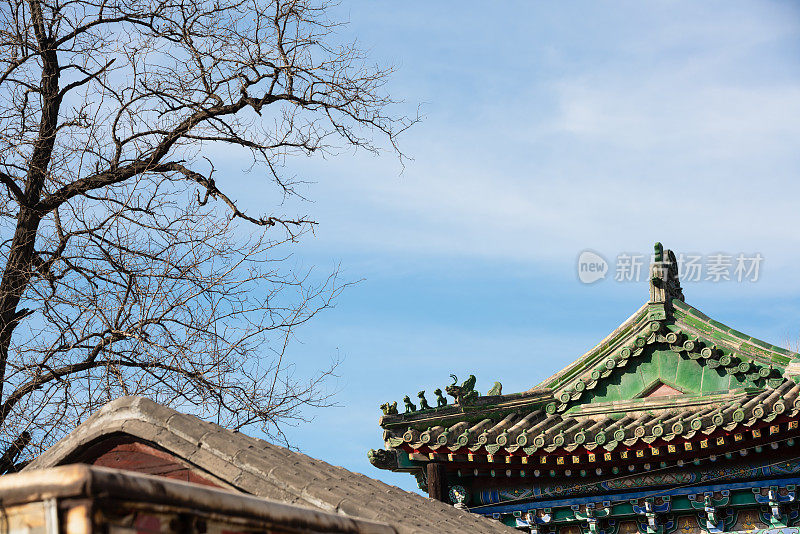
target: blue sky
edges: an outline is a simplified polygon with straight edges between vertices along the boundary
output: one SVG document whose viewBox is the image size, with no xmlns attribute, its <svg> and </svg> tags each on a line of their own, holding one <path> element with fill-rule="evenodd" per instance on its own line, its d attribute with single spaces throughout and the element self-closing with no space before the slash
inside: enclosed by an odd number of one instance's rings
<svg viewBox="0 0 800 534">
<path fill-rule="evenodd" d="M 342 2 L 336 13 L 350 20 L 341 38 L 357 38 L 377 62 L 397 66 L 388 90 L 413 113 L 419 103 L 425 119 L 402 139 L 403 150 L 413 158 L 403 170 L 395 157 L 345 153 L 333 159 L 289 161 L 292 171 L 315 182 L 305 192 L 313 202 L 295 208 L 317 219 L 321 226 L 296 249 L 295 262 L 328 271 L 339 262 L 346 279 L 365 279 L 342 295 L 336 307 L 300 331 L 291 353 L 300 374 L 320 368 L 337 355 L 342 358 L 337 399 L 341 407 L 310 413 L 315 422 L 288 430 L 293 443 L 308 454 L 413 491 L 413 477 L 376 470 L 366 461 L 366 450 L 383 445 L 377 422 L 381 403 L 441 387 L 449 382 L 449 374 L 476 374 L 480 391 L 500 379 L 506 393 L 528 389 L 585 352 L 639 307 L 649 296 L 646 282 L 580 284 L 576 275 L 576 258 L 583 249 L 594 249 L 611 261 L 621 252 L 648 254 L 657 239 L 678 253 L 759 253 L 764 257 L 758 282 L 684 283 L 687 302 L 722 322 L 781 346 L 800 338 L 800 285 L 795 274 L 800 252 L 797 203 L 800 198 L 800 8 L 793 2 L 407 2 Z M 274 193 L 244 173 L 237 177 L 252 207 L 275 206 Z"/>
</svg>

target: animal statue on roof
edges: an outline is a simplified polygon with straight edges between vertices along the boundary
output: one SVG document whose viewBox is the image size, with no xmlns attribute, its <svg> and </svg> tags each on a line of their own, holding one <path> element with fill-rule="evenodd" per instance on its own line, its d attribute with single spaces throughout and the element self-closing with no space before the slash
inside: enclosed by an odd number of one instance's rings
<svg viewBox="0 0 800 534">
<path fill-rule="evenodd" d="M 650 277 L 651 302 L 670 302 L 670 298 L 676 298 L 684 302 L 684 297 L 679 280 L 678 264 L 674 252 L 664 248 L 660 242 L 656 242 L 654 246 L 654 261 L 651 266 Z"/>
<path fill-rule="evenodd" d="M 462 405 L 467 404 L 476 399 L 480 395 L 474 388 L 476 381 L 476 377 L 472 375 L 458 387 L 457 383 L 458 379 L 456 375 L 450 374 L 451 378 L 453 378 L 453 384 L 449 385 L 445 388 L 447 393 L 454 398 L 457 404 Z"/>
<path fill-rule="evenodd" d="M 417 393 L 417 395 L 420 401 L 420 410 L 426 410 L 431 409 L 431 407 L 428 403 L 424 395 L 425 395 L 425 391 L 423 390 Z"/>
<path fill-rule="evenodd" d="M 434 393 L 436 397 L 437 404 L 437 408 L 439 407 L 446 406 L 448 403 L 447 399 L 442 395 L 442 391 L 439 387 L 434 390 Z"/>
<path fill-rule="evenodd" d="M 391 404 L 387 402 L 381 405 L 380 407 L 384 415 L 393 415 L 398 414 L 397 407 L 397 401 L 395 401 Z"/>
<path fill-rule="evenodd" d="M 497 396 L 502 395 L 502 386 L 501 382 L 497 381 L 496 381 L 491 389 L 487 392 L 487 396 Z"/>
<path fill-rule="evenodd" d="M 372 465 L 381 469 L 396 469 L 398 464 L 397 455 L 396 451 L 392 450 L 377 449 L 370 449 L 367 454 L 368 459 Z"/>
<path fill-rule="evenodd" d="M 416 411 L 416 407 L 411 401 L 408 395 L 405 395 L 403 399 L 405 406 L 405 413 L 408 413 Z"/>
</svg>

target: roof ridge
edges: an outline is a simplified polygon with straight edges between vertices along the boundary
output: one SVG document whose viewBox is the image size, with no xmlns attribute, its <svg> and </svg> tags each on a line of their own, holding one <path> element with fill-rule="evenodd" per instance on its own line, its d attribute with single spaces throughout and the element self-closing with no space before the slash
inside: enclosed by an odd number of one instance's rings
<svg viewBox="0 0 800 534">
<path fill-rule="evenodd" d="M 564 379 L 566 375 L 578 372 L 581 364 L 602 352 L 610 346 L 618 339 L 626 337 L 629 329 L 632 328 L 647 314 L 650 302 L 646 302 L 623 322 L 594 346 L 564 368 L 558 371 L 538 384 L 536 388 L 551 388 Z"/>
<path fill-rule="evenodd" d="M 238 432 L 162 405 L 144 396 L 126 396 L 111 401 L 88 418 L 72 432 L 26 466 L 25 470 L 52 467 L 66 461 L 84 446 L 111 434 L 124 433 L 155 444 L 236 489 L 265 498 L 308 506 L 350 516 L 388 522 L 404 534 L 420 531 L 448 533 L 462 532 L 465 527 L 475 532 L 514 532 L 509 527 L 387 484 L 383 482 L 255 437 Z M 220 454 L 233 436 L 237 436 L 239 447 L 231 454 Z M 192 426 L 200 431 L 192 433 Z"/>
<path fill-rule="evenodd" d="M 708 316 L 697 308 L 685 302 L 676 302 L 672 304 L 681 312 L 686 313 L 708 325 L 724 332 L 733 337 L 766 350 L 776 353 L 789 360 L 800 359 L 800 354 L 795 352 L 764 341 L 760 339 L 746 334 Z M 788 361 L 783 363 L 783 359 L 771 360 L 782 368 L 788 366 Z"/>
</svg>

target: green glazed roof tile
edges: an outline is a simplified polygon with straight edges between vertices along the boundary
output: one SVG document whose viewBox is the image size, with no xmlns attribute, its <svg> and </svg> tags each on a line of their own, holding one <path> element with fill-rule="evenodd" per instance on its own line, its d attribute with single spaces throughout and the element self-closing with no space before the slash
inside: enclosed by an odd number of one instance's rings
<svg viewBox="0 0 800 534">
<path fill-rule="evenodd" d="M 797 414 L 800 410 L 800 373 L 784 374 L 791 361 L 800 362 L 800 355 L 752 337 L 715 320 L 683 301 L 683 295 L 678 283 L 677 293 L 651 285 L 651 302 L 646 303 L 603 340 L 571 364 L 542 382 L 538 389 L 519 394 L 479 397 L 462 406 L 451 405 L 413 413 L 386 415 L 380 420 L 387 433 L 386 446 L 419 449 L 442 447 L 446 450 L 490 453 L 524 451 L 527 455 L 543 449 L 547 451 L 604 448 L 689 438 L 723 428 L 729 431 L 771 420 L 781 414 Z M 649 397 L 653 390 L 664 391 L 667 386 L 683 393 L 672 397 Z"/>
</svg>

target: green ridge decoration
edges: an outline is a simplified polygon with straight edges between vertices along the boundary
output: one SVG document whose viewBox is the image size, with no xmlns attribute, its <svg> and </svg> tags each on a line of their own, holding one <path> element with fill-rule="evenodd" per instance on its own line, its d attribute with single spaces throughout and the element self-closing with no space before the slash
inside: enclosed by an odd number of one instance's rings
<svg viewBox="0 0 800 534">
<path fill-rule="evenodd" d="M 377 449 L 370 449 L 367 454 L 368 459 L 372 465 L 382 469 L 391 469 L 397 467 L 398 460 L 396 451 L 392 450 Z"/>
<path fill-rule="evenodd" d="M 457 404 L 462 405 L 467 404 L 477 398 L 479 394 L 474 388 L 476 381 L 476 377 L 472 374 L 460 387 L 457 384 L 458 379 L 456 375 L 450 375 L 453 379 L 453 383 L 445 388 L 448 394 L 454 398 Z"/>
<path fill-rule="evenodd" d="M 380 407 L 384 414 L 385 415 L 391 415 L 396 414 L 398 413 L 397 408 L 397 403 L 396 401 L 390 404 L 388 402 L 381 405 Z"/>
<path fill-rule="evenodd" d="M 425 391 L 423 390 L 417 393 L 417 395 L 420 401 L 420 405 L 419 409 L 422 410 L 427 410 L 431 409 L 431 407 L 428 403 L 424 395 L 425 395 Z"/>
<path fill-rule="evenodd" d="M 496 381 L 491 389 L 488 391 L 487 396 L 498 396 L 502 394 L 502 386 L 501 382 L 497 381 Z"/>
<path fill-rule="evenodd" d="M 403 399 L 405 407 L 405 412 L 408 413 L 416 411 L 416 407 L 411 401 L 408 395 L 405 395 Z"/>
<path fill-rule="evenodd" d="M 436 397 L 437 407 L 442 407 L 447 405 L 447 400 L 442 394 L 442 390 L 438 388 L 434 390 L 434 393 Z"/>
<path fill-rule="evenodd" d="M 580 358 L 527 391 L 504 394 L 499 381 L 483 397 L 476 391 L 474 374 L 459 385 L 456 375 L 444 390 L 456 400 L 449 406 L 440 389 L 435 390 L 436 408 L 429 406 L 421 390 L 419 411 L 406 396 L 405 414 L 385 412 L 380 420 L 385 448 L 396 456 L 372 453 L 369 460 L 380 468 L 411 473 L 436 495 L 446 495 L 448 487 L 463 487 L 470 496 L 470 510 L 538 534 L 712 534 L 747 531 L 768 534 L 800 534 L 800 508 L 795 491 L 800 476 L 800 354 L 758 340 L 714 320 L 685 302 L 675 254 L 656 243 L 649 278 L 649 299 L 621 325 Z M 537 370 L 541 363 L 530 361 L 521 364 Z"/>
</svg>

